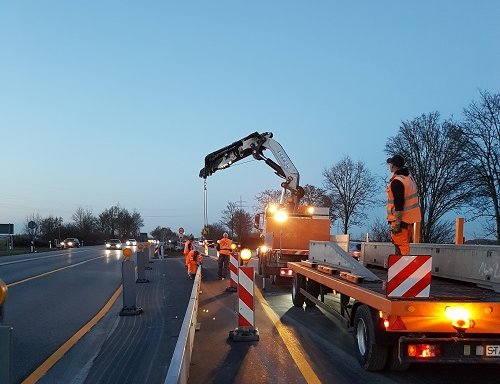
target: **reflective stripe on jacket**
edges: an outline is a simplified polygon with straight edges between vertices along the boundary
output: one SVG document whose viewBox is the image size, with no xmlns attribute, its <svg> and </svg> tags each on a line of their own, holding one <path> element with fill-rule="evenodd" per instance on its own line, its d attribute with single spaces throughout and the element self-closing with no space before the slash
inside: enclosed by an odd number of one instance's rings
<svg viewBox="0 0 500 384">
<path fill-rule="evenodd" d="M 419 205 L 419 201 L 416 183 L 412 176 L 397 175 L 393 175 L 387 187 L 387 220 L 391 222 L 396 220 L 395 214 L 394 197 L 391 188 L 391 184 L 394 179 L 400 180 L 404 187 L 404 204 L 401 221 L 407 223 L 415 223 L 421 221 L 421 213 Z"/>
</svg>

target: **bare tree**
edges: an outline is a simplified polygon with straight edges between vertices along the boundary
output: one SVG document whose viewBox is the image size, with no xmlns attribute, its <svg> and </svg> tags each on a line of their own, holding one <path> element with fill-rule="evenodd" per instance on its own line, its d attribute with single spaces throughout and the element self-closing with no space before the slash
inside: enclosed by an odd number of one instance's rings
<svg viewBox="0 0 500 384">
<path fill-rule="evenodd" d="M 305 204 L 315 206 L 327 207 L 331 207 L 332 203 L 330 198 L 326 190 L 309 184 L 307 184 L 303 187 L 304 189 L 304 195 L 300 201 L 301 204 Z M 257 212 L 263 212 L 267 204 L 278 204 L 280 200 L 281 196 L 281 190 L 265 190 L 257 195 L 255 198 L 257 202 Z M 289 197 L 291 192 L 287 191 L 285 196 Z"/>
<path fill-rule="evenodd" d="M 347 234 L 350 227 L 356 225 L 362 224 L 367 215 L 367 208 L 376 203 L 374 196 L 380 191 L 377 185 L 377 179 L 373 177 L 364 162 L 359 161 L 355 164 L 349 156 L 346 156 L 335 165 L 323 171 L 325 190 L 329 193 L 332 203 L 331 211 L 335 217 L 341 220 L 343 229 L 343 233 Z"/>
<path fill-rule="evenodd" d="M 387 139 L 384 151 L 389 155 L 400 154 L 405 158 L 408 166 L 416 181 L 419 193 L 422 216 L 422 241 L 428 243 L 443 237 L 441 233 L 438 237 L 436 233 L 447 226 L 438 224 L 445 214 L 458 210 L 466 205 L 473 196 L 473 189 L 468 182 L 471 176 L 470 169 L 462 149 L 464 142 L 457 125 L 449 121 L 439 122 L 440 116 L 439 112 L 433 112 L 407 121 L 403 121 L 396 136 Z"/>
<path fill-rule="evenodd" d="M 484 227 L 486 236 L 495 234 L 497 241 L 500 241 L 500 94 L 491 94 L 485 91 L 480 91 L 481 99 L 479 103 L 473 102 L 464 111 L 465 120 L 462 127 L 461 133 L 466 140 L 465 151 L 474 176 L 470 179 L 478 189 L 478 191 L 472 204 L 478 214 L 491 219 Z"/>
<path fill-rule="evenodd" d="M 41 230 L 40 224 L 42 220 L 42 219 L 39 213 L 32 213 L 31 215 L 27 216 L 25 220 L 24 233 L 28 235 L 30 238 L 34 240 L 40 236 Z M 30 228 L 29 222 L 33 222 L 36 224 L 34 228 Z"/>
<path fill-rule="evenodd" d="M 390 242 L 391 240 L 388 223 L 377 217 L 370 227 L 369 232 L 369 240 L 376 242 Z"/>
<path fill-rule="evenodd" d="M 271 190 L 267 189 L 269 190 L 263 190 L 265 191 L 259 193 L 255 198 L 257 202 L 257 212 L 263 212 L 268 204 L 273 204 L 271 203 L 277 204 L 279 203 L 281 195 L 281 190 Z"/>
<path fill-rule="evenodd" d="M 73 222 L 77 230 L 77 234 L 80 238 L 88 236 L 95 229 L 96 223 L 96 219 L 90 209 L 85 209 L 79 206 L 75 211 L 72 216 Z"/>
</svg>

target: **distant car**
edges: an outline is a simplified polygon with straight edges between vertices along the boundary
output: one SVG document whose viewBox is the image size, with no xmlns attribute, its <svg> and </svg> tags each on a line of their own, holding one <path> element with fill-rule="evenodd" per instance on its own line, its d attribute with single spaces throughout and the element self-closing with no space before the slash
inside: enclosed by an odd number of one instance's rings
<svg viewBox="0 0 500 384">
<path fill-rule="evenodd" d="M 214 240 L 205 240 L 205 244 L 209 247 L 212 248 L 216 245 L 215 244 Z"/>
<path fill-rule="evenodd" d="M 65 238 L 60 244 L 61 247 L 64 248 L 78 248 L 80 247 L 80 243 L 79 239 L 75 238 Z"/>
<path fill-rule="evenodd" d="M 129 246 L 137 246 L 137 240 L 135 239 L 129 239 L 126 241 L 126 245 Z"/>
<path fill-rule="evenodd" d="M 105 247 L 106 245 L 106 249 L 121 249 L 122 247 L 122 242 L 118 239 L 111 239 L 107 241 L 106 240 Z"/>
</svg>

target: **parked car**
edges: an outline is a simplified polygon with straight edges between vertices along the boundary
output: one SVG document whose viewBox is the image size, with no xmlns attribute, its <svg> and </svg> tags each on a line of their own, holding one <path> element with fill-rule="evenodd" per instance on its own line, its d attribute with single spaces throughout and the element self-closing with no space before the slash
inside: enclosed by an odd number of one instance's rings
<svg viewBox="0 0 500 384">
<path fill-rule="evenodd" d="M 205 243 L 208 247 L 213 248 L 214 248 L 215 244 L 214 240 L 205 240 Z"/>
<path fill-rule="evenodd" d="M 137 246 L 137 240 L 135 239 L 129 239 L 126 241 L 126 245 L 129 246 Z"/>
<path fill-rule="evenodd" d="M 121 249 L 122 247 L 122 242 L 118 239 L 111 239 L 107 241 L 106 240 L 105 247 L 106 245 L 106 249 Z"/>
<path fill-rule="evenodd" d="M 65 238 L 60 244 L 61 248 L 75 248 L 73 247 L 79 248 L 80 246 L 80 242 L 78 238 Z"/>
</svg>

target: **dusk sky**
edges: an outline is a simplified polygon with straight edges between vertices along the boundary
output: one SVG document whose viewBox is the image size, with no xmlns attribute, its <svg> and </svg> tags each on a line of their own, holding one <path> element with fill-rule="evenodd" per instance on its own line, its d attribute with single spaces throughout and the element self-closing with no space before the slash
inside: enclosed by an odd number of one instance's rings
<svg viewBox="0 0 500 384">
<path fill-rule="evenodd" d="M 384 149 L 387 139 L 397 134 L 400 123 L 437 110 L 443 119 L 461 119 L 463 109 L 480 97 L 479 91 L 500 92 L 500 2 L 495 0 L 385 1 L 78 1 L 0 1 L 0 223 L 14 223 L 16 234 L 22 231 L 28 215 L 61 216 L 67 224 L 78 207 L 89 209 L 96 215 L 114 205 L 138 211 L 144 219 L 143 233 L 161 225 L 199 235 L 203 226 L 203 181 L 198 175 L 207 154 L 255 132 L 272 132 L 300 172 L 301 183 L 323 187 L 323 170 L 334 165 L 346 155 L 366 163 L 373 175 L 388 178 Z M 228 202 L 236 202 L 254 214 L 255 196 L 266 189 L 279 189 L 281 181 L 264 162 L 244 160 L 207 178 L 209 223 L 218 222 Z M 367 232 L 375 217 L 384 218 L 384 205 L 370 208 L 370 218 L 362 227 L 353 229 L 354 237 Z M 480 236 L 480 225 L 466 222 L 465 238 Z M 386 187 L 381 184 L 380 197 L 384 197 Z"/>
</svg>

